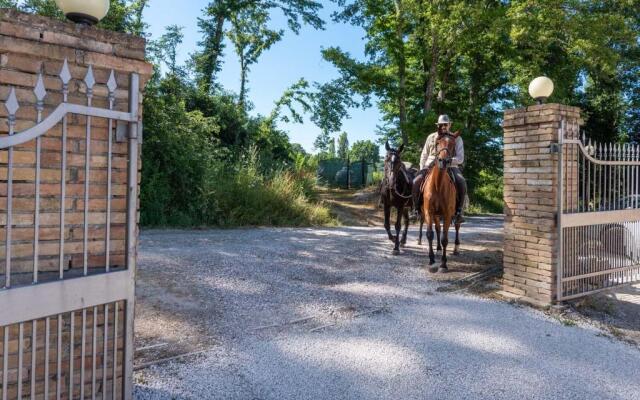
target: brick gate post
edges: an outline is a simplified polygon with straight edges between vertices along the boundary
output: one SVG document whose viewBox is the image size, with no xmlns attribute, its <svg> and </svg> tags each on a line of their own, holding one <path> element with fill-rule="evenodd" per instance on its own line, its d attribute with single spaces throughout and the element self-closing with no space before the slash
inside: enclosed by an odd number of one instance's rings
<svg viewBox="0 0 640 400">
<path fill-rule="evenodd" d="M 556 274 L 558 247 L 556 216 L 558 209 L 558 154 L 552 150 L 552 145 L 557 143 L 563 118 L 570 124 L 581 124 L 580 108 L 556 104 L 543 104 L 505 111 L 503 124 L 504 132 L 504 183 L 505 221 L 503 293 L 537 305 L 548 305 L 554 301 L 556 293 Z M 570 178 L 569 182 L 578 182 Z"/>
</svg>

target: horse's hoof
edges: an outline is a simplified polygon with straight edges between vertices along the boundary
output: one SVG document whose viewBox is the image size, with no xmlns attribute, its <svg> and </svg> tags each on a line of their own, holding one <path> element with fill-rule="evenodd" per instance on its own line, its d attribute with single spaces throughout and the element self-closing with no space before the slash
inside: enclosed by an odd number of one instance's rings
<svg viewBox="0 0 640 400">
<path fill-rule="evenodd" d="M 429 266 L 430 264 L 430 266 L 435 264 L 435 259 L 430 259 Z"/>
<path fill-rule="evenodd" d="M 436 266 L 432 266 L 427 270 L 431 273 L 435 273 L 438 272 L 438 267 Z"/>
<path fill-rule="evenodd" d="M 448 273 L 448 268 L 445 266 L 441 266 L 438 270 L 438 272 L 443 273 Z"/>
<path fill-rule="evenodd" d="M 392 256 L 393 255 L 395 256 L 400 255 L 400 251 L 398 249 L 394 249 L 392 252 Z"/>
<path fill-rule="evenodd" d="M 422 241 L 420 240 L 418 240 L 417 243 L 418 246 L 421 246 L 422 245 Z"/>
<path fill-rule="evenodd" d="M 439 246 L 436 251 L 439 252 L 443 251 L 442 250 L 441 246 L 440 248 Z"/>
<path fill-rule="evenodd" d="M 389 237 L 389 239 L 390 241 L 395 243 L 396 239 L 395 236 L 393 236 Z"/>
</svg>

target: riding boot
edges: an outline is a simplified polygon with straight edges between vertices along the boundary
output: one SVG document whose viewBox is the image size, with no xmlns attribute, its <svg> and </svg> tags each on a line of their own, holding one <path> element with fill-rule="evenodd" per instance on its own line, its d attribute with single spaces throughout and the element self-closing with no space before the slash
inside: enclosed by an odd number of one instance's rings
<svg viewBox="0 0 640 400">
<path fill-rule="evenodd" d="M 458 168 L 454 168 L 452 172 L 455 178 L 456 192 L 457 192 L 456 201 L 456 212 L 454 220 L 454 223 L 464 223 L 463 212 L 464 204 L 467 192 L 467 187 L 465 179 Z"/>
</svg>

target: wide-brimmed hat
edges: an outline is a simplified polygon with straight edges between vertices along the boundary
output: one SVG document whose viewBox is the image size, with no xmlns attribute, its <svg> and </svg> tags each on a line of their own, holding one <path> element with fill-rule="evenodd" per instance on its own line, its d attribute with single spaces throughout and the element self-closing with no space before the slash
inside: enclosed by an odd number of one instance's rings
<svg viewBox="0 0 640 400">
<path fill-rule="evenodd" d="M 451 123 L 448 115 L 444 114 L 445 115 L 440 115 L 436 124 L 436 125 L 449 124 Z"/>
</svg>

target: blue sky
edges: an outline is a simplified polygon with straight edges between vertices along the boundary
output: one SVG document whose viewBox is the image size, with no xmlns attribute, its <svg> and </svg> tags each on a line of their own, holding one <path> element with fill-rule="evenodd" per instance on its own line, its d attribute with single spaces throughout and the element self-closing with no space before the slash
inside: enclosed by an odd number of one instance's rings
<svg viewBox="0 0 640 400">
<path fill-rule="evenodd" d="M 363 57 L 364 42 L 362 38 L 365 33 L 361 28 L 343 24 L 336 24 L 330 21 L 330 13 L 335 10 L 333 5 L 325 0 L 326 6 L 321 15 L 327 23 L 325 31 L 318 31 L 306 26 L 297 35 L 287 29 L 284 39 L 272 47 L 252 68 L 249 75 L 249 98 L 256 108 L 251 112 L 266 115 L 271 112 L 275 100 L 279 98 L 285 89 L 302 77 L 310 81 L 326 82 L 338 76 L 335 68 L 330 64 L 322 60 L 320 52 L 322 47 L 338 46 L 357 57 Z M 201 35 L 198 31 L 197 18 L 209 0 L 152 0 L 145 14 L 145 20 L 149 25 L 149 31 L 153 39 L 162 35 L 166 26 L 174 24 L 184 27 L 184 41 L 179 53 L 179 60 L 183 62 L 194 52 Z M 374 106 L 367 110 L 352 110 L 350 119 L 344 121 L 343 130 L 347 132 L 351 143 L 357 140 L 370 139 L 374 140 L 376 125 L 380 124 L 380 114 Z M 306 115 L 304 124 L 288 124 L 280 123 L 280 127 L 289 132 L 291 141 L 303 145 L 306 150 L 311 151 L 319 130 Z M 218 78 L 224 87 L 235 92 L 239 92 L 239 68 L 237 59 L 231 46 L 226 46 L 223 69 Z M 286 21 L 282 15 L 275 13 L 272 17 L 272 28 L 286 29 Z"/>
</svg>

